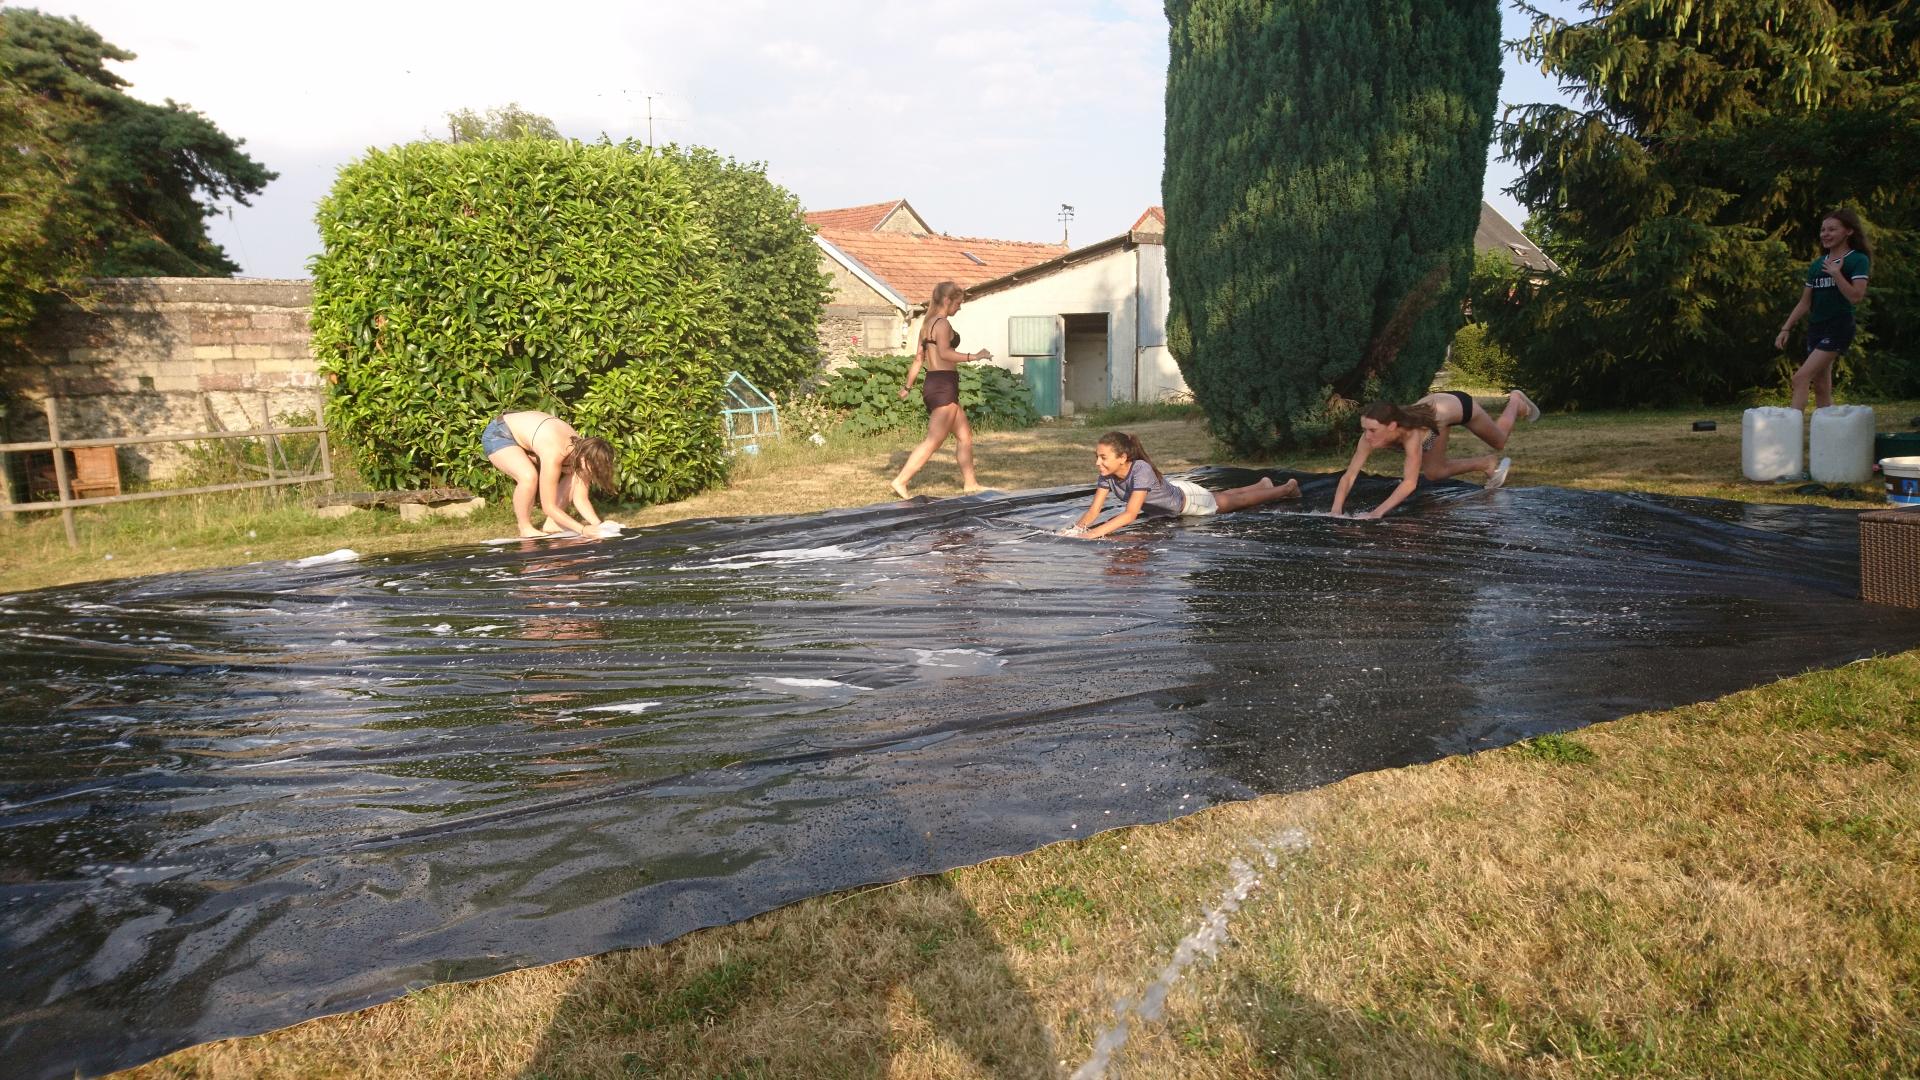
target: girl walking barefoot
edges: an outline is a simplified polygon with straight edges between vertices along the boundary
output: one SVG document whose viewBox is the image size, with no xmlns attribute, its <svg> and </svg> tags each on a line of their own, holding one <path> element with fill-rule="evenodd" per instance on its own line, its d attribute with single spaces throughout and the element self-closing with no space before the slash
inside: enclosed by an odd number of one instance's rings
<svg viewBox="0 0 1920 1080">
<path fill-rule="evenodd" d="M 1195 516 L 1210 516 L 1301 495 L 1297 479 L 1277 486 L 1266 477 L 1254 484 L 1215 493 L 1189 481 L 1166 478 L 1151 461 L 1137 436 L 1112 430 L 1099 438 L 1094 456 L 1098 479 L 1091 505 L 1074 526 L 1061 531 L 1066 535 L 1092 539 L 1102 538 L 1134 522 L 1141 514 Z M 1124 505 L 1119 513 L 1095 527 L 1109 493 L 1118 495 Z"/>
<path fill-rule="evenodd" d="M 1467 472 L 1487 472 L 1486 488 L 1496 488 L 1504 484 L 1512 459 L 1491 454 L 1454 460 L 1447 456 L 1449 433 L 1453 426 L 1463 426 L 1495 450 L 1503 450 L 1517 419 L 1537 420 L 1541 410 L 1520 390 L 1510 390 L 1499 419 L 1494 419 L 1467 394 L 1458 390 L 1431 394 L 1406 407 L 1380 401 L 1370 404 L 1362 413 L 1360 437 L 1350 464 L 1337 486 L 1331 513 L 1339 515 L 1364 464 L 1373 451 L 1397 445 L 1406 456 L 1403 480 L 1382 503 L 1363 517 L 1379 519 L 1411 495 L 1421 478 L 1440 481 Z"/>
<path fill-rule="evenodd" d="M 954 438 L 964 491 L 979 490 L 974 466 L 972 429 L 959 400 L 957 364 L 964 362 L 993 359 L 987 349 L 971 353 L 958 353 L 959 335 L 951 326 L 950 317 L 960 310 L 965 292 L 953 281 L 944 281 L 935 286 L 926 311 L 919 342 L 899 397 L 906 399 L 924 365 L 926 371 L 921 394 L 928 411 L 928 435 L 911 453 L 890 487 L 902 499 L 908 498 L 908 483 L 951 434 Z"/>
</svg>

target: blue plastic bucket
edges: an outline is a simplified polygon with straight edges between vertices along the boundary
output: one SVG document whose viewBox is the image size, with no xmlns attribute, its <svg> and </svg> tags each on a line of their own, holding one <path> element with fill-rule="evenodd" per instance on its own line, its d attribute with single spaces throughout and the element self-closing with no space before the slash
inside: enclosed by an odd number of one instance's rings
<svg viewBox="0 0 1920 1080">
<path fill-rule="evenodd" d="M 1885 482 L 1888 502 L 1897 505 L 1920 506 L 1920 457 L 1896 457 L 1882 459 L 1879 463 Z"/>
</svg>

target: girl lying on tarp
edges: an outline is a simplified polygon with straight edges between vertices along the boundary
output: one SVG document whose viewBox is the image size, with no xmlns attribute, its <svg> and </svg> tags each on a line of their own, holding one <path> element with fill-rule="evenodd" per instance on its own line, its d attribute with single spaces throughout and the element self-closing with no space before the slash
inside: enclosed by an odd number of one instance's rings
<svg viewBox="0 0 1920 1080">
<path fill-rule="evenodd" d="M 1075 526 L 1062 530 L 1062 534 L 1096 540 L 1133 523 L 1140 515 L 1210 516 L 1286 498 L 1298 498 L 1301 490 L 1296 479 L 1277 486 L 1265 476 L 1254 484 L 1215 493 L 1189 481 L 1167 478 L 1154 466 L 1137 437 L 1125 432 L 1110 431 L 1099 438 L 1094 456 L 1098 479 L 1092 503 Z M 1094 526 L 1110 493 L 1118 495 L 1124 505 L 1120 513 Z"/>
</svg>

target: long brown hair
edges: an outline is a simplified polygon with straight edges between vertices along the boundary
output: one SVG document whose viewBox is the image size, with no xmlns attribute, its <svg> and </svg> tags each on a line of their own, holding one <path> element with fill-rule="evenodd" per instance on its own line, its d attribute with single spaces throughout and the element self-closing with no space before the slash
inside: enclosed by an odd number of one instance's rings
<svg viewBox="0 0 1920 1080">
<path fill-rule="evenodd" d="M 1115 430 L 1102 434 L 1096 444 L 1123 455 L 1128 458 L 1130 463 L 1136 461 L 1143 461 L 1150 465 L 1157 482 L 1162 479 L 1162 475 L 1145 450 L 1140 440 L 1133 434 Z"/>
<path fill-rule="evenodd" d="M 1830 219 L 1837 221 L 1851 231 L 1847 243 L 1851 249 L 1871 258 L 1872 252 L 1866 232 L 1856 212 L 1846 208 L 1839 208 L 1821 216 L 1821 222 Z"/>
<path fill-rule="evenodd" d="M 1383 401 L 1376 401 L 1366 406 L 1360 415 L 1366 419 L 1372 419 L 1381 424 L 1394 423 L 1403 428 L 1425 428 L 1438 432 L 1439 428 L 1435 411 L 1432 406 L 1420 404 L 1402 406 Z"/>
<path fill-rule="evenodd" d="M 569 450 L 561 462 L 562 471 L 575 471 L 587 480 L 590 488 L 603 494 L 610 494 L 614 489 L 614 455 L 612 447 L 606 439 L 598 437 L 582 437 L 577 434 L 572 439 Z"/>
</svg>

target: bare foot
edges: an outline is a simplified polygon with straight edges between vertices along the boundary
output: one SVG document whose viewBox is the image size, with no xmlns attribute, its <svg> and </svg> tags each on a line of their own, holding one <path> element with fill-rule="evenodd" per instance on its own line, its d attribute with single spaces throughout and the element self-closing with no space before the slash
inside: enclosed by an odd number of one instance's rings
<svg viewBox="0 0 1920 1080">
<path fill-rule="evenodd" d="M 962 488 L 963 493 L 975 493 L 987 490 L 985 487 L 977 483 L 964 484 Z"/>
<path fill-rule="evenodd" d="M 895 479 L 889 483 L 889 487 L 902 500 L 909 498 L 908 492 L 906 488 L 899 479 Z"/>
<path fill-rule="evenodd" d="M 1300 485 L 1298 479 L 1289 479 L 1286 484 L 1280 486 L 1279 489 L 1282 497 L 1295 498 L 1300 497 L 1301 493 Z"/>
<path fill-rule="evenodd" d="M 1273 482 L 1271 478 L 1263 475 L 1253 486 L 1260 488 L 1270 488 L 1274 486 Z"/>
</svg>

